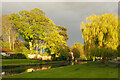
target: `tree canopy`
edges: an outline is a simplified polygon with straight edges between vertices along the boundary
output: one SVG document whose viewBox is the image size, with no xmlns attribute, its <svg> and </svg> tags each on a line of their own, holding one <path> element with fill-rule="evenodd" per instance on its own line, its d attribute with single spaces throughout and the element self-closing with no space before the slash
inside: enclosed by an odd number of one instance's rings
<svg viewBox="0 0 120 80">
<path fill-rule="evenodd" d="M 86 58 L 84 52 L 84 48 L 83 44 L 79 43 L 74 43 L 72 47 L 71 46 L 71 51 L 72 51 L 75 58 L 79 58 L 84 59 Z"/>
<path fill-rule="evenodd" d="M 52 20 L 47 17 L 46 16 L 45 12 L 37 8 L 33 9 L 29 11 L 25 10 L 21 11 L 18 13 L 12 13 L 9 17 L 8 16 L 11 27 L 13 27 L 17 32 L 16 36 L 21 36 L 24 40 L 28 46 L 30 51 L 30 53 L 34 53 L 36 49 L 36 51 L 37 55 L 39 51 L 38 51 L 39 49 L 41 54 L 42 54 L 43 49 L 50 54 L 51 52 L 51 54 L 55 54 L 57 56 L 67 56 L 69 51 L 69 47 L 67 45 L 67 43 L 66 43 L 69 38 L 67 32 L 67 28 L 63 27 L 64 26 L 59 26 L 55 25 L 55 24 Z M 18 49 L 17 47 L 14 49 Z"/>
<path fill-rule="evenodd" d="M 82 36 L 84 36 L 85 50 L 87 50 L 89 53 L 89 50 L 93 48 L 93 49 L 97 47 L 99 48 L 103 48 L 100 50 L 102 55 L 102 52 L 104 52 L 105 55 L 107 53 L 104 51 L 107 51 L 102 49 L 105 48 L 106 50 L 107 48 L 108 53 L 107 55 L 115 54 L 110 52 L 109 51 L 108 49 L 117 50 L 118 44 L 119 46 L 118 31 L 118 18 L 116 14 L 115 15 L 111 14 L 95 15 L 95 14 L 91 16 L 86 18 L 86 21 L 88 22 L 81 22 L 81 26 L 80 27 L 82 31 Z M 96 52 L 96 54 L 95 52 L 96 56 L 100 56 L 97 54 L 100 54 Z M 104 56 L 100 55 L 103 57 L 104 57 Z M 109 57 L 109 56 L 105 56 L 107 57 Z"/>
<path fill-rule="evenodd" d="M 33 9 L 29 11 L 23 10 L 25 11 L 19 11 L 21 12 L 14 14 L 16 13 L 11 14 L 11 16 L 9 18 L 12 25 L 13 23 L 13 26 L 17 27 L 17 30 L 21 36 L 22 36 L 25 41 L 30 42 L 30 47 L 31 51 L 33 49 L 32 46 L 33 46 L 32 44 L 35 39 L 42 40 L 43 40 L 43 39 L 47 34 L 48 28 L 55 25 L 54 22 L 45 16 L 45 12 L 44 12 L 41 10 L 37 8 Z"/>
</svg>

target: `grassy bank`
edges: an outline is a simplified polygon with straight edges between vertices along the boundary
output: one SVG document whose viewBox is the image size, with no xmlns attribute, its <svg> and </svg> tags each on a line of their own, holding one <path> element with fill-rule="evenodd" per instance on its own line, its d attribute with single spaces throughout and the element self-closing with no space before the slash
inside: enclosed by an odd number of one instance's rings
<svg viewBox="0 0 120 80">
<path fill-rule="evenodd" d="M 118 71 L 117 64 L 115 63 L 109 63 L 109 66 L 107 67 L 100 63 L 96 63 L 91 62 L 84 64 L 79 64 L 71 66 L 67 66 L 61 67 L 50 69 L 33 72 L 20 74 L 18 75 L 4 77 L 7 78 L 117 78 L 118 76 Z"/>
<path fill-rule="evenodd" d="M 37 64 L 41 64 L 44 63 L 42 64 L 46 63 L 50 63 L 61 62 L 59 61 L 45 61 L 37 60 L 23 59 L 2 59 L 2 66 L 14 66 L 12 65 L 16 66 L 23 65 L 28 65 Z"/>
</svg>

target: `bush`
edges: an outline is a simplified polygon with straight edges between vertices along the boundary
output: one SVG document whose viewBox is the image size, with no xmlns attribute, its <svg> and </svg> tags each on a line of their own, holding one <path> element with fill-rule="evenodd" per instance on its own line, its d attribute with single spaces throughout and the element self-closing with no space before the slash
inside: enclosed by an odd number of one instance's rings
<svg viewBox="0 0 120 80">
<path fill-rule="evenodd" d="M 26 56 L 24 54 L 18 53 L 19 54 L 14 54 L 10 56 L 14 59 L 26 59 Z"/>
<path fill-rule="evenodd" d="M 2 56 L 2 59 L 26 59 L 26 56 L 23 54 L 20 53 L 16 54 L 12 54 L 9 56 Z"/>
</svg>

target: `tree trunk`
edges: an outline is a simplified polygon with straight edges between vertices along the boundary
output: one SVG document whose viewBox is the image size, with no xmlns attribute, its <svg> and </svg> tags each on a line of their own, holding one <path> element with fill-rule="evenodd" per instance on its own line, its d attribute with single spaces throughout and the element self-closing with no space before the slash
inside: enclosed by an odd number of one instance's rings
<svg viewBox="0 0 120 80">
<path fill-rule="evenodd" d="M 15 48 L 15 43 L 16 37 L 15 36 L 15 32 L 14 30 L 13 37 L 13 51 Z"/>
<path fill-rule="evenodd" d="M 40 54 L 42 54 L 42 49 L 43 51 L 42 45 L 43 47 L 43 42 L 41 40 L 41 43 Z"/>
<path fill-rule="evenodd" d="M 38 41 L 36 44 L 36 52 L 38 55 Z"/>
<path fill-rule="evenodd" d="M 8 36 L 9 40 L 9 47 L 11 51 L 11 40 L 10 35 Z"/>
<path fill-rule="evenodd" d="M 14 37 L 13 39 L 13 51 L 14 49 Z"/>
<path fill-rule="evenodd" d="M 31 55 L 32 51 L 31 53 L 32 49 L 32 42 L 30 40 L 29 44 L 30 52 Z"/>
<path fill-rule="evenodd" d="M 15 43 L 15 37 L 13 35 L 13 50 L 15 49 L 15 45 L 14 47 Z"/>
</svg>

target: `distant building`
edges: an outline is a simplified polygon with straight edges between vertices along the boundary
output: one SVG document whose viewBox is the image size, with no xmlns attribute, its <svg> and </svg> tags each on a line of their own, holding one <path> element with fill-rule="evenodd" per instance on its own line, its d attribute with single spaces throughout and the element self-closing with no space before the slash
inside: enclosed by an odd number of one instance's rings
<svg viewBox="0 0 120 80">
<path fill-rule="evenodd" d="M 10 56 L 12 54 L 16 54 L 14 52 L 6 48 L 2 48 L 1 50 L 0 48 L 0 55 L 6 56 Z"/>
<path fill-rule="evenodd" d="M 120 61 L 120 57 L 117 57 L 117 60 Z"/>
<path fill-rule="evenodd" d="M 39 54 L 28 54 L 28 58 L 32 59 L 36 59 L 45 60 L 51 60 L 51 56 L 42 56 Z"/>
</svg>

